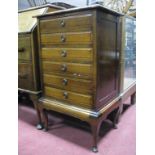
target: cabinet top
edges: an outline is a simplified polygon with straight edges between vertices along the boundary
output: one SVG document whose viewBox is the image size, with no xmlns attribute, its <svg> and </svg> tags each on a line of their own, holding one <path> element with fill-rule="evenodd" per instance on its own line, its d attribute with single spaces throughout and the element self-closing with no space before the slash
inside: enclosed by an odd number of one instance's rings
<svg viewBox="0 0 155 155">
<path fill-rule="evenodd" d="M 94 10 L 92 9 L 100 10 L 104 12 L 119 16 L 123 16 L 124 14 L 118 12 L 113 10 L 111 10 L 107 8 L 102 6 L 103 5 L 95 4 L 97 5 L 92 5 L 84 7 L 80 7 L 68 9 L 56 11 L 55 12 L 47 13 L 42 15 L 32 16 L 35 17 L 39 18 L 43 17 L 57 15 L 67 13 L 75 12 L 89 10 Z"/>
<path fill-rule="evenodd" d="M 53 5 L 47 4 L 49 5 L 44 5 L 39 7 L 35 7 L 28 9 L 22 10 L 18 12 L 18 33 L 28 33 L 32 31 L 34 31 L 32 30 L 36 27 L 37 23 L 37 19 L 36 18 L 32 18 L 34 17 L 32 16 L 41 15 L 45 14 L 48 10 L 48 8 L 52 8 L 57 10 L 61 9 L 65 9 L 65 8 L 54 5 Z"/>
</svg>

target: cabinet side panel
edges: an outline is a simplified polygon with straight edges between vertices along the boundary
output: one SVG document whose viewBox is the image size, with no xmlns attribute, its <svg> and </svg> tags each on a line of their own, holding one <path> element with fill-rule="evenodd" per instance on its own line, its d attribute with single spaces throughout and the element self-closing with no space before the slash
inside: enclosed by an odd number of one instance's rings
<svg viewBox="0 0 155 155">
<path fill-rule="evenodd" d="M 113 15 L 108 14 L 98 11 L 97 14 L 97 34 L 98 32 L 97 39 L 97 86 L 96 105 L 96 109 L 99 109 L 104 106 L 112 99 L 118 95 L 118 86 L 119 78 L 118 80 L 119 68 L 119 61 L 118 57 L 119 51 L 117 45 L 118 47 L 118 28 L 117 17 Z"/>
</svg>

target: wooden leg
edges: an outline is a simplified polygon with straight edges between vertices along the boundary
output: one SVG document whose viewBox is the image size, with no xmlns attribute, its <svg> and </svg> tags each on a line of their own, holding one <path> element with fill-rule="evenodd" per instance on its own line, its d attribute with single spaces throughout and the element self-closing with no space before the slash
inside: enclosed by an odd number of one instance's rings
<svg viewBox="0 0 155 155">
<path fill-rule="evenodd" d="M 120 104 L 118 110 L 116 113 L 114 120 L 114 124 L 118 124 L 120 120 L 122 112 L 123 112 L 123 103 L 121 99 L 120 98 L 120 102 L 119 100 Z M 117 127 L 118 126 L 114 125 L 114 128 L 117 129 Z"/>
<path fill-rule="evenodd" d="M 38 102 L 37 104 L 38 100 L 38 97 L 34 95 L 31 95 L 30 98 L 31 99 L 33 103 L 37 114 L 38 122 L 36 128 L 39 130 L 43 129 L 43 124 L 41 118 L 41 114 L 40 110 L 38 106 Z"/>
<path fill-rule="evenodd" d="M 43 124 L 41 119 L 41 115 L 38 105 L 37 107 L 37 103 L 34 103 L 34 104 L 36 111 L 38 119 L 38 123 L 36 127 L 38 130 L 44 129 L 43 128 Z"/>
<path fill-rule="evenodd" d="M 117 113 L 116 111 L 115 116 L 113 122 L 113 128 L 116 129 L 117 129 L 117 125 L 119 121 L 120 117 L 120 108 L 118 108 Z"/>
<path fill-rule="evenodd" d="M 46 110 L 44 109 L 40 110 L 42 111 L 43 120 L 44 124 L 44 130 L 43 128 L 44 131 L 48 131 L 48 115 Z"/>
<path fill-rule="evenodd" d="M 136 100 L 136 92 L 132 94 L 131 97 L 131 105 L 135 104 Z"/>
<path fill-rule="evenodd" d="M 99 136 L 99 131 L 101 124 L 102 123 L 96 120 L 92 120 L 94 121 L 90 122 L 92 134 L 93 136 L 93 140 L 92 151 L 96 153 L 98 152 L 97 144 L 98 134 Z"/>
</svg>

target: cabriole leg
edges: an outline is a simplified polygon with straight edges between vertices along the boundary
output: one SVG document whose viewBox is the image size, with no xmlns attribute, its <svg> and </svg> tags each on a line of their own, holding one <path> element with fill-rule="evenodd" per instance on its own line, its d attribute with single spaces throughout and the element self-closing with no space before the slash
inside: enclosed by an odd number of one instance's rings
<svg viewBox="0 0 155 155">
<path fill-rule="evenodd" d="M 38 102 L 37 104 L 38 101 L 38 97 L 34 95 L 31 95 L 30 97 L 33 103 L 37 114 L 38 122 L 36 128 L 39 130 L 43 129 L 43 123 L 42 123 L 40 110 L 38 106 Z"/>
<path fill-rule="evenodd" d="M 118 108 L 117 113 L 116 111 L 115 116 L 113 122 L 113 128 L 116 129 L 117 129 L 117 125 L 119 121 L 120 117 L 120 108 Z"/>
<path fill-rule="evenodd" d="M 131 105 L 135 104 L 136 100 L 136 92 L 132 94 L 131 97 Z"/>
<path fill-rule="evenodd" d="M 91 128 L 93 139 L 92 151 L 96 153 L 97 152 L 98 152 L 97 144 L 98 134 L 99 136 L 99 131 L 101 124 L 102 123 L 96 120 L 92 120 L 94 121 L 90 122 Z"/>
<path fill-rule="evenodd" d="M 44 124 L 44 129 L 42 130 L 47 131 L 48 131 L 48 115 L 46 110 L 44 109 L 41 110 Z"/>
</svg>

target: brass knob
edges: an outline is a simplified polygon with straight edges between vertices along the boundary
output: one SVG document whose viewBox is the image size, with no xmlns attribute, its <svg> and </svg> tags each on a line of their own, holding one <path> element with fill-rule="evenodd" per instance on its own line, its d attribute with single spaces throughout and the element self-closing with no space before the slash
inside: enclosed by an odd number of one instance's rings
<svg viewBox="0 0 155 155">
<path fill-rule="evenodd" d="M 66 40 L 65 36 L 63 35 L 61 35 L 61 42 L 65 42 Z"/>
<path fill-rule="evenodd" d="M 28 78 L 28 74 L 21 74 L 19 73 L 18 75 L 20 79 L 27 79 Z"/>
<path fill-rule="evenodd" d="M 62 20 L 61 19 L 60 24 L 63 28 L 65 26 L 65 22 L 66 21 Z"/>
<path fill-rule="evenodd" d="M 25 48 L 20 48 L 19 47 L 18 52 L 24 52 L 25 50 Z"/>
<path fill-rule="evenodd" d="M 64 57 L 68 56 L 67 55 L 67 52 L 64 50 L 61 51 L 61 56 Z"/>
<path fill-rule="evenodd" d="M 66 100 L 68 97 L 68 93 L 67 92 L 63 92 L 63 95 Z"/>
<path fill-rule="evenodd" d="M 61 71 L 63 71 L 63 72 L 67 71 L 67 67 L 64 63 L 61 67 Z"/>
<path fill-rule="evenodd" d="M 62 83 L 64 84 L 62 85 L 67 85 L 68 81 L 67 79 L 63 79 Z"/>
</svg>

